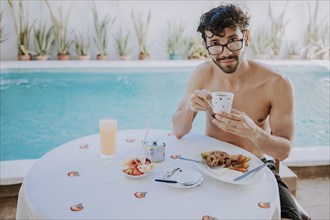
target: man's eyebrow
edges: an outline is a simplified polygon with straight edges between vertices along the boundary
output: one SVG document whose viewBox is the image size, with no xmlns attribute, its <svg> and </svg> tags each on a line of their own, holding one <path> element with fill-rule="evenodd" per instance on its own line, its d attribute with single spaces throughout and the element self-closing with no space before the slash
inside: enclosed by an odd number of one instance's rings
<svg viewBox="0 0 330 220">
<path fill-rule="evenodd" d="M 228 38 L 238 37 L 239 36 L 235 33 L 227 37 Z"/>
<path fill-rule="evenodd" d="M 217 35 L 215 35 L 208 39 L 210 39 L 210 42 L 219 41 L 221 39 L 227 39 L 234 38 L 238 38 L 238 34 L 237 33 L 233 33 L 233 34 L 226 37 L 224 36 L 225 37 L 221 37 Z"/>
</svg>

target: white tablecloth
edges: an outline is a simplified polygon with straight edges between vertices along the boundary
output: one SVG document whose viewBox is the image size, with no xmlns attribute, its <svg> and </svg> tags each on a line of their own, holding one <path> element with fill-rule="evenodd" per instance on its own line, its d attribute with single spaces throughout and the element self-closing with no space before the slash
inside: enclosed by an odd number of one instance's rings
<svg viewBox="0 0 330 220">
<path fill-rule="evenodd" d="M 175 188 L 163 183 L 154 182 L 154 178 L 161 178 L 167 167 L 174 166 L 190 168 L 198 170 L 193 163 L 181 160 L 174 160 L 170 156 L 174 154 L 178 154 L 193 158 L 195 151 L 203 147 L 225 146 L 236 147 L 231 145 L 203 135 L 189 134 L 179 140 L 168 130 L 150 130 L 147 139 L 162 141 L 166 143 L 166 156 L 164 161 L 156 164 L 155 168 L 151 174 L 141 179 L 132 179 L 125 176 L 121 171 L 122 165 L 125 160 L 136 156 L 139 152 L 145 130 L 126 130 L 118 132 L 117 147 L 117 156 L 113 159 L 104 159 L 100 157 L 99 135 L 97 134 L 81 138 L 64 144 L 52 150 L 37 161 L 25 178 L 19 194 L 17 212 L 17 219 L 168 219 L 200 219 L 204 216 L 209 216 L 219 219 L 279 219 L 279 200 L 277 184 L 273 175 L 268 168 L 264 168 L 265 176 L 259 183 L 251 185 L 237 185 L 226 183 L 203 174 L 204 182 L 197 187 L 186 189 Z M 79 204 L 84 208 L 80 211 L 73 211 L 69 208 Z M 137 192 L 146 192 L 145 198 L 138 198 L 133 195 Z M 270 208 L 262 208 L 257 204 L 261 202 L 269 203 Z M 254 160 L 259 160 L 251 154 L 242 150 L 242 153 L 249 156 Z M 68 176 L 69 172 L 77 172 L 79 176 Z"/>
</svg>

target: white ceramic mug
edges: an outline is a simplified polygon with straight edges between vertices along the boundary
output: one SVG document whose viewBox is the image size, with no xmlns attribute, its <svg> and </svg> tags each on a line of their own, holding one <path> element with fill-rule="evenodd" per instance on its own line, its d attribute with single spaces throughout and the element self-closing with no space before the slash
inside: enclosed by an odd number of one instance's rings
<svg viewBox="0 0 330 220">
<path fill-rule="evenodd" d="M 224 112 L 230 113 L 231 110 L 234 97 L 234 94 L 229 92 L 214 92 L 210 94 L 212 98 L 211 102 L 208 101 L 209 105 L 211 106 L 214 113 L 219 114 L 223 111 Z"/>
</svg>

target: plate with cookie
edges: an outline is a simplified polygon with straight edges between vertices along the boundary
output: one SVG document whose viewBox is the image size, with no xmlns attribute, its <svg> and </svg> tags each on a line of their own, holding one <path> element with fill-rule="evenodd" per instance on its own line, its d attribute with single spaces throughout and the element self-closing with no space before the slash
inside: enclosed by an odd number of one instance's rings
<svg viewBox="0 0 330 220">
<path fill-rule="evenodd" d="M 220 147 L 214 148 L 201 149 L 195 152 L 194 159 L 201 160 L 205 163 L 193 163 L 200 171 L 209 176 L 221 181 L 233 184 L 240 185 L 244 185 L 257 184 L 264 178 L 265 174 L 265 170 L 263 169 L 258 172 L 256 172 L 243 179 L 239 181 L 234 181 L 235 178 L 240 176 L 245 173 L 257 167 L 264 162 L 252 159 L 251 160 L 251 155 L 245 154 L 235 150 L 231 151 L 227 149 L 223 151 Z"/>
</svg>

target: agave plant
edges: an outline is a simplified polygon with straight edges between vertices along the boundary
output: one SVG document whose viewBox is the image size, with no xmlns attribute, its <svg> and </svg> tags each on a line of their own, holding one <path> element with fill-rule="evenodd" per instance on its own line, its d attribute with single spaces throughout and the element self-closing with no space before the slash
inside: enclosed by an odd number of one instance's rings
<svg viewBox="0 0 330 220">
<path fill-rule="evenodd" d="M 120 58 L 126 59 L 123 57 L 128 57 L 131 51 L 131 50 L 128 43 L 129 41 L 129 31 L 128 31 L 124 33 L 121 27 L 118 33 L 115 37 L 115 41 L 117 46 L 117 51 Z"/>
<path fill-rule="evenodd" d="M 4 42 L 7 38 L 7 34 L 6 36 L 4 29 L 5 30 L 4 26 L 2 26 L 3 22 L 2 23 L 3 12 L 0 12 L 0 25 L 1 23 L 0 30 L 0 43 Z"/>
<path fill-rule="evenodd" d="M 289 2 L 287 1 L 285 6 L 280 15 L 276 18 L 273 16 L 272 11 L 271 3 L 269 3 L 269 14 L 271 23 L 270 42 L 270 46 L 274 55 L 279 55 L 280 53 L 281 46 L 283 37 L 285 31 L 285 27 L 289 21 L 290 20 L 284 21 L 284 17 L 287 9 L 287 6 Z"/>
<path fill-rule="evenodd" d="M 181 56 L 186 48 L 186 41 L 184 35 L 185 28 L 183 24 L 178 24 L 173 22 L 169 22 L 171 23 L 168 23 L 169 33 L 167 41 L 167 52 L 169 53 L 170 57 L 170 58 L 174 56 Z"/>
<path fill-rule="evenodd" d="M 56 42 L 57 47 L 58 55 L 68 55 L 69 53 L 69 49 L 73 41 L 69 38 L 68 33 L 68 29 L 67 25 L 70 12 L 72 8 L 72 4 L 65 16 L 63 14 L 63 9 L 61 6 L 59 9 L 59 13 L 57 18 L 49 4 L 48 0 L 44 0 L 50 13 L 54 30 L 54 34 Z"/>
<path fill-rule="evenodd" d="M 147 43 L 148 30 L 150 22 L 151 16 L 151 12 L 149 11 L 147 16 L 145 20 L 143 20 L 143 14 L 140 12 L 137 13 L 137 14 L 132 11 L 131 15 L 133 22 L 135 30 L 138 40 L 139 49 L 139 53 L 142 54 L 148 55 L 149 53 L 149 49 Z"/>
<path fill-rule="evenodd" d="M 8 0 L 8 3 L 11 9 L 12 14 L 14 22 L 14 25 L 17 37 L 17 43 L 19 60 L 20 58 L 21 60 L 20 56 L 24 56 L 28 58 L 21 58 L 24 59 L 30 59 L 30 50 L 29 46 L 30 40 L 30 36 L 34 21 L 31 26 L 28 17 L 28 11 L 24 11 L 22 0 L 18 1 L 19 7 L 19 14 L 18 12 L 19 17 L 19 21 L 18 23 L 15 15 L 16 13 L 14 4 L 13 0 Z"/>
<path fill-rule="evenodd" d="M 325 53 L 329 51 L 329 25 L 328 23 L 324 23 L 327 19 L 327 14 L 319 23 L 318 14 L 318 1 L 316 1 L 316 5 L 315 6 L 313 14 L 311 10 L 311 6 L 308 1 L 309 22 L 307 28 L 307 32 L 306 40 L 307 46 L 304 50 L 307 52 L 306 57 L 309 59 L 313 59 L 319 56 L 323 53 Z"/>
<path fill-rule="evenodd" d="M 74 38 L 74 44 L 75 52 L 76 52 L 78 56 L 88 56 L 88 52 L 90 47 L 90 43 L 89 38 L 84 35 L 84 33 L 80 32 L 82 33 L 75 33 Z"/>
<path fill-rule="evenodd" d="M 271 39 L 268 32 L 266 28 L 262 28 L 260 31 L 256 32 L 255 33 L 251 38 L 251 43 L 253 50 L 257 57 L 260 57 L 269 58 L 264 56 L 268 56 L 270 48 L 270 43 Z"/>
<path fill-rule="evenodd" d="M 199 36 L 194 36 L 190 38 L 188 46 L 188 59 L 204 59 L 208 57 L 208 52 L 203 45 L 201 41 Z"/>
<path fill-rule="evenodd" d="M 316 54 L 316 55 L 320 54 L 324 60 L 329 60 L 330 52 L 330 46 L 329 37 L 330 29 L 329 22 L 328 22 L 326 23 L 325 23 L 323 28 L 320 29 L 325 30 L 320 34 L 319 49 L 318 54 Z"/>
<path fill-rule="evenodd" d="M 297 40 L 293 40 L 289 42 L 288 43 L 287 47 L 288 51 L 288 54 L 291 55 L 299 55 L 301 52 L 301 44 L 299 44 Z"/>
<path fill-rule="evenodd" d="M 40 22 L 38 28 L 33 27 L 34 31 L 34 42 L 36 53 L 36 55 L 41 57 L 44 56 L 46 57 L 47 56 L 50 54 L 51 50 L 55 45 L 54 31 L 54 27 L 46 28 L 46 24 Z"/>
<path fill-rule="evenodd" d="M 97 35 L 93 38 L 93 40 L 98 50 L 98 56 L 107 56 L 108 45 L 109 45 L 110 28 L 113 24 L 115 22 L 115 18 L 113 18 L 108 14 L 100 20 L 98 16 L 97 10 L 94 1 L 91 7 L 93 17 L 95 34 Z"/>
</svg>

